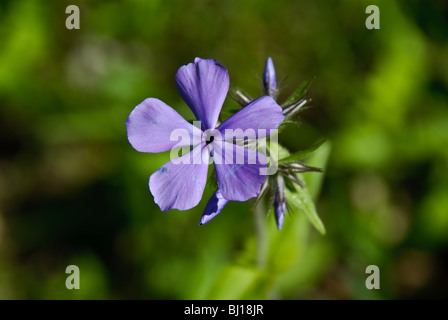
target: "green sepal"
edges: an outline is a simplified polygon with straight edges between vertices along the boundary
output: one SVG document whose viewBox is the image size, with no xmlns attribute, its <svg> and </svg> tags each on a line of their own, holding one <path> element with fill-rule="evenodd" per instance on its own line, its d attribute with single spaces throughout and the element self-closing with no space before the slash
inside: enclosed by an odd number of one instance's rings
<svg viewBox="0 0 448 320">
<path fill-rule="evenodd" d="M 250 103 L 253 99 L 245 92 L 241 89 L 237 87 L 231 87 L 229 91 L 229 96 L 230 94 L 231 99 L 238 103 L 241 107 L 244 107 Z"/>
<path fill-rule="evenodd" d="M 286 108 L 296 103 L 304 97 L 307 92 L 307 90 L 314 79 L 315 78 L 313 78 L 303 82 L 298 88 L 281 106 L 284 108 Z"/>
</svg>

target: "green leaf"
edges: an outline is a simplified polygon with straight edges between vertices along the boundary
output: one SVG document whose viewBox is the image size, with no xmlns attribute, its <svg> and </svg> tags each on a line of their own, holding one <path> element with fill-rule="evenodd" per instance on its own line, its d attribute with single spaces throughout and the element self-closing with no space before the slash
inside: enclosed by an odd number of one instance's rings
<svg viewBox="0 0 448 320">
<path fill-rule="evenodd" d="M 326 140 L 325 139 L 321 139 L 315 143 L 307 149 L 298 152 L 288 156 L 287 157 L 280 160 L 280 161 L 285 162 L 297 161 L 302 159 L 308 156 L 317 150 L 324 144 Z"/>
<path fill-rule="evenodd" d="M 306 159 L 306 164 L 311 166 L 320 168 L 325 172 L 327 165 L 331 152 L 331 142 L 327 141 L 322 145 L 313 153 Z M 324 178 L 324 173 L 316 174 L 309 173 L 304 174 L 304 179 L 310 193 L 314 200 L 316 200 L 319 194 L 322 185 L 322 181 Z"/>
<path fill-rule="evenodd" d="M 309 86 L 314 79 L 315 78 L 312 78 L 302 83 L 298 88 L 282 105 L 283 108 L 287 107 L 293 104 L 302 98 L 306 93 Z"/>
<path fill-rule="evenodd" d="M 286 194 L 287 202 L 292 206 L 301 211 L 305 213 L 311 223 L 320 233 L 325 234 L 326 232 L 323 223 L 317 213 L 316 209 L 314 205 L 313 199 L 307 187 L 302 188 L 298 188 L 294 193 L 289 190 L 285 190 Z M 303 178 L 299 176 L 299 177 L 303 182 Z"/>
</svg>

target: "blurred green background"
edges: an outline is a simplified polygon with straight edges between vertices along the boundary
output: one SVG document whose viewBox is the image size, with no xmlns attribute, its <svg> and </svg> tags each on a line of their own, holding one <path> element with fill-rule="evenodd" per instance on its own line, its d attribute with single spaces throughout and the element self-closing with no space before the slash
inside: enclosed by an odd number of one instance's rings
<svg viewBox="0 0 448 320">
<path fill-rule="evenodd" d="M 427 299 L 448 297 L 448 2 L 444 0 L 370 1 L 348 0 L 305 1 L 275 0 L 224 1 L 198 0 L 66 1 L 0 0 L 0 299 Z M 265 235 L 257 240 L 257 230 L 249 203 L 230 203 L 220 215 L 204 226 L 198 226 L 202 210 L 214 189 L 207 186 L 202 202 L 190 211 L 161 213 L 148 189 L 148 177 L 169 159 L 169 154 L 137 153 L 127 142 L 125 120 L 134 107 L 147 97 L 157 97 L 189 119 L 193 116 L 176 91 L 174 76 L 178 68 L 197 57 L 218 59 L 229 71 L 231 84 L 243 88 L 254 97 L 261 94 L 259 82 L 266 57 L 273 57 L 278 80 L 283 80 L 280 101 L 304 81 L 315 77 L 309 95 L 312 107 L 301 114 L 301 127 L 287 127 L 280 140 L 292 151 L 304 149 L 323 136 L 331 141 L 331 151 L 324 174 L 308 173 L 323 178 L 319 194 L 315 193 L 317 209 L 328 233 L 320 235 L 299 212 L 285 218 L 284 230 L 277 231 L 272 213 L 267 217 Z M 80 268 L 80 290 L 65 289 L 65 267 L 74 264 Z M 81 30 L 67 30 L 65 8 L 73 3 L 80 8 Z M 367 30 L 365 8 L 371 4 L 379 5 L 381 30 Z M 381 289 L 366 290 L 366 266 L 379 265 Z M 257 241 L 262 241 L 268 249 L 266 265 L 257 264 Z M 222 112 L 237 108 L 236 103 L 227 98 Z"/>
</svg>

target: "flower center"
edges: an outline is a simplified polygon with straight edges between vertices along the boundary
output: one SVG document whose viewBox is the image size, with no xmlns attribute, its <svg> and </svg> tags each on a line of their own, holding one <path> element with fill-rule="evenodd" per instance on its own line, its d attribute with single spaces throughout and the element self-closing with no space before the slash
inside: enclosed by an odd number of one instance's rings
<svg viewBox="0 0 448 320">
<path fill-rule="evenodd" d="M 214 140 L 219 140 L 221 136 L 219 131 L 215 129 L 210 129 L 205 131 L 204 130 L 203 137 L 204 140 L 203 140 L 206 144 L 207 145 L 211 144 Z"/>
<path fill-rule="evenodd" d="M 207 145 L 214 141 L 214 136 L 213 135 L 209 137 L 208 141 L 206 141 L 206 145 Z"/>
</svg>

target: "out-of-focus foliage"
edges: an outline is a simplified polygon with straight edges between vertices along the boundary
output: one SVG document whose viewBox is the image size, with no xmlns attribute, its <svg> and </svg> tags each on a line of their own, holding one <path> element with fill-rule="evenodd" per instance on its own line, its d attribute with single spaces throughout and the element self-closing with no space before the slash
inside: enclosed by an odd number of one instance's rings
<svg viewBox="0 0 448 320">
<path fill-rule="evenodd" d="M 0 7 L 0 299 L 236 299 L 247 298 L 298 299 L 370 299 L 437 298 L 448 297 L 448 40 L 448 2 L 442 0 L 312 1 L 267 0 L 225 1 L 197 0 L 67 1 L 1 0 Z M 250 203 L 231 202 L 216 218 L 202 227 L 197 224 L 213 188 L 207 187 L 200 205 L 186 212 L 160 212 L 148 189 L 148 176 L 169 160 L 169 154 L 146 154 L 135 151 L 127 141 L 124 121 L 135 106 L 149 96 L 161 99 L 188 119 L 193 116 L 176 91 L 174 80 L 176 69 L 197 57 L 218 59 L 229 71 L 231 84 L 244 89 L 252 98 L 261 95 L 259 83 L 266 57 L 272 56 L 282 88 L 279 101 L 287 99 L 302 82 L 315 77 L 308 95 L 313 107 L 300 113 L 301 126 L 287 126 L 279 138 L 292 153 L 305 149 L 323 137 L 331 141 L 331 148 L 321 148 L 309 157 L 307 164 L 326 168 L 324 173 L 303 174 L 326 230 L 323 236 L 313 228 L 302 211 L 286 216 L 283 230 L 277 231 L 272 213 L 251 211 Z M 80 268 L 81 290 L 65 289 L 65 267 L 72 264 Z M 375 3 L 380 7 L 381 30 L 367 30 L 365 7 Z M 81 16 L 81 30 L 65 29 L 66 6 L 79 5 Z M 381 271 L 381 290 L 366 290 L 366 266 L 378 265 Z M 229 113 L 239 106 L 227 98 L 223 111 Z"/>
</svg>

